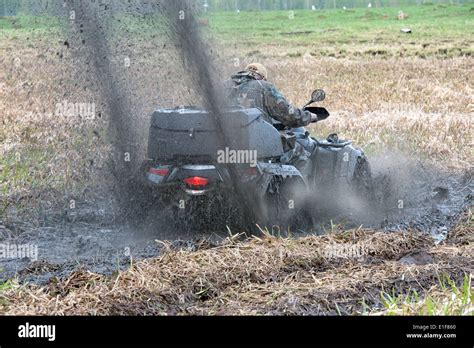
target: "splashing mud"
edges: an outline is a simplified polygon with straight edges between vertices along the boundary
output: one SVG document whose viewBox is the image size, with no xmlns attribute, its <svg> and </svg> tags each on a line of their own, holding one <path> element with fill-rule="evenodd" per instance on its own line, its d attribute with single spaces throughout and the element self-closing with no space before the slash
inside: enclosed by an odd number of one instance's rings
<svg viewBox="0 0 474 348">
<path fill-rule="evenodd" d="M 110 136 L 113 152 L 111 167 L 113 175 L 112 187 L 120 204 L 121 212 L 125 212 L 129 222 L 136 222 L 136 217 L 142 217 L 143 208 L 153 204 L 152 197 L 147 197 L 139 182 L 141 166 L 139 162 L 145 158 L 139 148 L 144 146 L 137 131 L 139 118 L 133 111 L 138 109 L 131 97 L 134 91 L 128 88 L 128 82 L 111 63 L 111 58 L 115 54 L 110 47 L 113 42 L 114 31 L 110 28 L 113 24 L 111 12 L 114 6 L 120 6 L 120 2 L 111 7 L 85 2 L 72 2 L 69 9 L 75 13 L 75 19 L 71 22 L 76 45 L 82 42 L 81 49 L 75 51 L 78 60 L 85 61 L 89 67 L 81 81 L 96 80 L 96 94 L 100 96 L 108 109 Z M 181 82 L 193 90 L 195 94 L 212 116 L 220 148 L 225 149 L 228 145 L 228 134 L 230 130 L 221 118 L 225 100 L 219 89 L 220 85 L 213 62 L 212 49 L 202 37 L 194 15 L 195 9 L 190 1 L 162 1 L 151 5 L 138 2 L 132 10 L 126 8 L 126 12 L 138 17 L 147 14 L 158 17 L 151 22 L 156 26 L 164 26 L 163 34 L 174 45 L 176 53 L 181 58 L 182 66 L 177 68 L 180 75 L 186 75 Z M 248 221 L 247 229 L 251 229 L 254 218 L 250 200 L 237 183 L 237 175 L 233 166 L 227 166 L 231 177 L 232 190 L 244 214 L 242 221 Z M 162 84 L 168 83 L 163 79 Z M 148 85 L 141 88 L 147 89 Z"/>
<path fill-rule="evenodd" d="M 448 232 L 458 220 L 464 208 L 472 205 L 472 195 L 474 187 L 472 171 L 460 172 L 445 171 L 426 162 L 414 159 L 393 151 L 386 151 L 370 158 L 373 175 L 373 194 L 368 198 L 346 192 L 337 197 L 332 197 L 335 203 L 321 215 L 323 228 L 327 228 L 329 219 L 334 223 L 342 223 L 348 227 L 356 227 L 361 226 L 390 231 L 408 230 L 413 229 L 428 233 L 440 241 L 445 239 Z"/>
<path fill-rule="evenodd" d="M 152 109 L 166 105 L 177 106 L 186 99 L 195 104 L 200 102 L 212 114 L 222 148 L 226 146 L 228 129 L 220 116 L 225 102 L 219 91 L 220 75 L 214 60 L 215 53 L 198 28 L 192 4 L 184 0 L 163 2 L 138 1 L 91 2 L 81 1 L 69 1 L 59 8 L 69 19 L 63 28 L 68 38 L 63 44 L 72 51 L 71 58 L 75 67 L 75 83 L 95 95 L 107 117 L 110 159 L 101 184 L 114 194 L 119 207 L 105 199 L 96 205 L 87 204 L 79 205 L 72 213 L 54 212 L 48 216 L 48 223 L 33 227 L 27 225 L 0 229 L 0 240 L 9 245 L 37 245 L 41 259 L 35 262 L 28 258 L 0 259 L 0 281 L 17 276 L 26 281 L 45 283 L 55 276 L 63 277 L 82 267 L 94 272 L 108 274 L 127 267 L 134 260 L 160 255 L 162 247 L 155 239 L 179 240 L 174 242 L 175 247 L 191 249 L 200 243 L 197 239 L 205 239 L 215 244 L 227 235 L 227 231 L 208 231 L 205 235 L 173 229 L 167 210 L 160 207 L 151 207 L 147 212 L 149 219 L 146 224 L 140 222 L 144 205 L 153 205 L 143 201 L 144 193 L 139 181 L 141 161 L 145 158 L 144 141 Z M 430 233 L 441 241 L 456 222 L 463 209 L 472 205 L 473 172 L 459 173 L 445 172 L 416 160 L 408 159 L 398 154 L 388 152 L 370 159 L 376 186 L 374 198 L 378 204 L 372 209 L 364 209 L 369 201 L 347 194 L 332 198 L 335 204 L 316 216 L 320 232 L 325 232 L 336 224 L 352 227 L 361 226 L 388 231 L 412 229 Z M 151 73 L 139 75 L 156 75 L 143 81 L 126 72 L 123 63 L 137 58 L 142 53 L 133 51 L 134 41 L 141 38 L 157 57 Z M 252 205 L 239 185 L 234 185 L 234 192 L 244 210 L 245 231 L 251 230 L 254 219 Z M 145 24 L 159 29 L 160 36 L 134 32 L 125 25 L 127 17 L 138 18 Z M 127 14 L 122 19 L 113 15 L 118 9 Z M 234 179 L 233 167 L 228 167 Z M 176 98 L 181 94 L 187 98 Z"/>
</svg>

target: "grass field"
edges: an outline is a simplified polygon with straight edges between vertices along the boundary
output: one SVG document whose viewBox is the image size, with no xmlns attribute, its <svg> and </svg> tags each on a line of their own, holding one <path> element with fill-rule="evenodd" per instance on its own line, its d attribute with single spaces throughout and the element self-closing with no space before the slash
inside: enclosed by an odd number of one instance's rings
<svg viewBox="0 0 474 348">
<path fill-rule="evenodd" d="M 425 57 L 433 55 L 444 57 L 473 55 L 474 20 L 473 3 L 459 6 L 439 5 L 428 5 L 413 7 L 341 10 L 272 12 L 251 12 L 211 14 L 210 19 L 210 28 L 226 43 L 234 43 L 238 47 L 265 56 L 286 54 L 292 56 L 297 56 L 306 53 L 319 57 L 329 56 L 340 57 L 364 55 L 373 56 L 416 56 Z M 401 28 L 411 28 L 412 34 L 400 33 Z M 398 20 L 399 10 L 404 13 L 404 20 Z M 265 49 L 266 45 L 275 48 L 271 50 Z"/>
<path fill-rule="evenodd" d="M 287 55 L 294 57 L 307 53 L 317 57 L 376 56 L 413 56 L 426 57 L 434 55 L 441 57 L 472 56 L 473 52 L 474 22 L 474 4 L 467 3 L 462 5 L 428 4 L 420 6 L 413 6 L 361 9 L 336 9 L 316 11 L 294 11 L 232 12 L 212 13 L 208 14 L 208 25 L 212 36 L 225 44 L 241 51 L 265 57 Z M 21 39 L 57 37 L 61 35 L 61 21 L 54 17 L 35 17 L 21 15 L 16 17 L 0 18 L 0 37 Z M 116 28 L 127 27 L 128 34 L 144 37 L 151 37 L 156 34 L 161 22 L 160 17 L 146 17 L 139 20 L 125 16 L 117 16 L 113 22 Z M 400 33 L 401 28 L 408 28 L 412 30 L 411 34 Z M 399 19 L 401 11 L 404 19 Z M 267 46 L 274 48 L 268 51 Z"/>
<path fill-rule="evenodd" d="M 468 210 L 446 242 L 436 246 L 430 238 L 406 230 L 391 234 L 365 230 L 337 231 L 334 235 L 293 240 L 267 236 L 241 242 L 230 240 L 225 246 L 192 251 L 168 250 L 162 257 L 134 264 L 130 270 L 110 278 L 81 271 L 47 288 L 18 284 L 13 280 L 0 286 L 0 313 L 17 314 L 165 314 L 308 314 L 473 314 L 471 275 L 473 237 L 472 212 Z M 212 13 L 202 29 L 212 37 L 222 81 L 251 61 L 261 61 L 269 68 L 271 81 L 296 105 L 304 105 L 314 87 L 325 88 L 328 98 L 324 103 L 333 116 L 326 121 L 310 128 L 320 138 L 337 131 L 344 138 L 352 139 L 371 156 L 387 150 L 400 152 L 408 157 L 472 176 L 474 109 L 474 4 L 372 9 L 279 12 Z M 106 169 L 107 154 L 110 150 L 105 132 L 108 117 L 100 99 L 89 87 L 94 82 L 79 80 L 88 67 L 76 63 L 64 42 L 70 38 L 54 18 L 20 16 L 16 18 L 0 18 L 0 196 L 0 233 L 3 226 L 25 218 L 39 210 L 38 206 L 67 206 L 71 198 L 92 199 L 96 181 Z M 126 83 L 134 112 L 134 123 L 142 136 L 138 141 L 143 147 L 150 113 L 156 108 L 190 104 L 197 100 L 185 81 L 175 70 L 179 56 L 162 52 L 170 43 L 160 36 L 162 29 L 153 28 L 156 18 L 144 19 L 120 18 L 119 33 L 128 24 L 132 29 L 114 37 L 112 64 L 130 58 L 130 68 L 119 70 Z M 339 259 L 334 263 L 323 258 L 316 247 L 356 242 L 360 240 L 374 242 L 367 265 L 354 259 Z M 87 123 L 73 118 L 54 118 L 55 104 L 66 100 L 77 102 L 95 102 L 103 117 Z M 433 263 L 416 265 L 400 263 L 401 256 L 421 251 L 433 257 Z M 400 28 L 412 28 L 413 34 L 402 34 Z M 400 10 L 406 14 L 404 21 L 397 18 Z"/>
</svg>

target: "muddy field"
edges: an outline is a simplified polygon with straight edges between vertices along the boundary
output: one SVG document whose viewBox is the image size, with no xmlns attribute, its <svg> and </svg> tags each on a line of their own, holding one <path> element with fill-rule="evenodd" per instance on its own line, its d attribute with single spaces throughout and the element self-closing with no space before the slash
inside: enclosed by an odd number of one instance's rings
<svg viewBox="0 0 474 348">
<path fill-rule="evenodd" d="M 127 268 L 132 260 L 140 260 L 161 255 L 163 245 L 157 240 L 170 240 L 173 246 L 187 250 L 198 248 L 201 243 L 219 243 L 231 233 L 240 233 L 245 231 L 208 230 L 204 231 L 177 230 L 173 226 L 171 212 L 163 209 L 149 209 L 147 217 L 142 220 L 130 219 L 125 221 L 117 218 L 110 206 L 97 204 L 92 207 L 84 202 L 79 204 L 74 211 L 52 211 L 44 214 L 38 227 L 26 222 L 14 222 L 1 229 L 3 242 L 12 245 L 35 245 L 38 249 L 38 261 L 27 258 L 2 260 L 2 269 L 1 280 L 6 281 L 17 276 L 21 282 L 46 284 L 54 277 L 64 277 L 76 270 L 84 268 L 96 273 L 109 275 Z M 388 206 L 374 214 L 358 211 L 356 207 L 343 207 L 339 210 L 332 210 L 325 216 L 318 219 L 319 228 L 314 231 L 296 231 L 293 237 L 302 237 L 308 234 L 313 235 L 331 234 L 346 229 L 362 227 L 385 232 L 410 231 L 421 232 L 433 238 L 436 243 L 445 241 L 453 227 L 458 223 L 460 217 L 472 204 L 472 174 L 461 176 L 451 173 L 436 173 L 433 168 L 413 170 L 408 178 L 397 186 L 397 200 L 393 202 L 393 206 Z M 379 176 L 393 175 L 395 177 L 408 174 L 394 166 Z M 396 207 L 400 198 L 406 204 L 402 210 Z M 386 190 L 379 186 L 381 192 Z"/>
<path fill-rule="evenodd" d="M 160 243 L 163 253 L 160 257 L 137 262 L 131 260 L 127 271 L 114 273 L 111 277 L 89 272 L 87 267 L 76 271 L 59 281 L 53 281 L 43 286 L 14 286 L 2 295 L 2 308 L 7 314 L 102 315 L 255 315 L 260 314 L 291 315 L 392 314 L 469 314 L 473 309 L 469 297 L 471 279 L 464 275 L 472 270 L 472 214 L 465 214 L 460 225 L 455 228 L 445 242 L 437 245 L 426 234 L 410 232 L 383 233 L 361 229 L 344 231 L 321 237 L 304 237 L 296 239 L 283 239 L 266 235 L 241 242 L 237 236 L 224 240 L 219 246 L 204 242 L 185 245 L 181 243 Z M 37 264 L 28 270 L 29 275 L 51 272 L 51 264 Z M 430 305 L 419 299 L 430 297 Z"/>
<path fill-rule="evenodd" d="M 265 229 L 254 238 L 243 228 L 184 232 L 173 227 L 169 209 L 150 206 L 145 212 L 136 202 L 133 181 L 143 157 L 150 113 L 158 107 L 208 103 L 212 97 L 203 93 L 202 62 L 194 66 L 187 61 L 190 54 L 206 54 L 190 43 L 177 45 L 172 20 L 167 30 L 143 37 L 125 25 L 103 27 L 92 16 L 84 19 L 61 27 L 60 34 L 4 34 L 0 44 L 0 105 L 2 112 L 0 242 L 4 256 L 0 259 L 1 313 L 13 314 L 385 314 L 388 308 L 380 292 L 408 295 L 415 291 L 423 298 L 431 296 L 442 301 L 445 292 L 440 279 L 450 278 L 460 289 L 473 270 L 472 236 L 473 174 L 473 57 L 344 57 L 284 56 L 278 47 L 278 59 L 271 54 L 258 57 L 271 70 L 271 79 L 296 105 L 303 105 L 314 87 L 324 87 L 329 95 L 324 105 L 332 112 L 332 119 L 311 129 L 318 138 L 336 131 L 367 151 L 376 179 L 376 195 L 385 203 L 370 213 L 345 204 L 318 217 L 316 230 L 295 232 L 292 236 L 278 236 Z M 218 73 L 212 77 L 224 81 L 234 69 L 236 56 L 240 67 L 256 57 L 251 53 L 242 54 L 237 47 L 211 39 L 209 49 L 219 51 L 209 68 Z M 94 103 L 96 118 L 57 117 L 58 103 Z M 415 314 L 425 309 L 415 300 L 413 306 L 392 308 L 396 313 Z M 472 303 L 465 304 L 451 313 L 472 313 Z M 27 256 L 13 255 L 18 246 L 30 248 Z M 352 248 L 359 250 L 356 256 L 346 254 Z M 194 28 L 200 41 L 202 28 Z"/>
</svg>

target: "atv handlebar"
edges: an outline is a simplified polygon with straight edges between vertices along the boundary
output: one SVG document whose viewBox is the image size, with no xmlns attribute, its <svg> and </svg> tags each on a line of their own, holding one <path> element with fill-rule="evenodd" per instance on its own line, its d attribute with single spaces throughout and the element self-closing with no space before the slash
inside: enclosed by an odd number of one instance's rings
<svg viewBox="0 0 474 348">
<path fill-rule="evenodd" d="M 318 117 L 318 121 L 324 120 L 328 118 L 330 115 L 326 108 L 320 107 L 308 107 L 310 106 L 306 107 L 303 109 L 317 115 Z"/>
</svg>

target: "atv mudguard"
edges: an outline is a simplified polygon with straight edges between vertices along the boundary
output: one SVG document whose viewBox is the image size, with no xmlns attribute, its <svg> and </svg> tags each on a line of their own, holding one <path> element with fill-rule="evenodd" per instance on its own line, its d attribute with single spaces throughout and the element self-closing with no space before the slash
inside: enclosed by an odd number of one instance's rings
<svg viewBox="0 0 474 348">
<path fill-rule="evenodd" d="M 262 196 L 266 193 L 271 181 L 275 176 L 279 176 L 283 178 L 300 181 L 305 187 L 309 187 L 307 183 L 300 171 L 295 167 L 291 165 L 287 165 L 271 163 L 258 162 L 258 168 L 261 174 L 261 177 L 257 186 L 257 195 Z"/>
<path fill-rule="evenodd" d="M 352 146 L 351 142 L 343 142 L 333 143 L 326 141 L 320 142 L 313 153 L 312 158 L 315 167 L 314 170 L 314 178 L 316 185 L 327 184 L 332 184 L 336 187 L 344 188 L 347 185 L 351 185 L 354 175 L 358 158 L 363 157 L 364 155 L 363 151 Z"/>
</svg>

